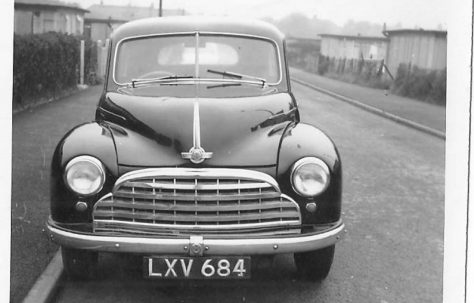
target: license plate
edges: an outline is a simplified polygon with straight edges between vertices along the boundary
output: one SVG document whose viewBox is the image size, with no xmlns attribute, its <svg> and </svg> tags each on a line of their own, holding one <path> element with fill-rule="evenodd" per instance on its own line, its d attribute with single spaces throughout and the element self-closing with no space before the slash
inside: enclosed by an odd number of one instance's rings
<svg viewBox="0 0 474 303">
<path fill-rule="evenodd" d="M 157 257 L 153 256 L 144 258 L 144 274 L 146 278 L 169 279 L 247 279 L 251 277 L 250 257 L 171 257 L 161 256 Z"/>
</svg>

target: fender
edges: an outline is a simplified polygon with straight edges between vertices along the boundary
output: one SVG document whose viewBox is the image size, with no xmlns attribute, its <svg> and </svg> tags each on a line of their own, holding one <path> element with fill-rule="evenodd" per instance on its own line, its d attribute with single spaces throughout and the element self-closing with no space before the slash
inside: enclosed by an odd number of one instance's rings
<svg viewBox="0 0 474 303">
<path fill-rule="evenodd" d="M 58 144 L 55 150 L 52 161 L 50 182 L 51 190 L 51 215 L 53 219 L 58 222 L 79 223 L 91 222 L 91 210 L 94 202 L 111 189 L 118 175 L 118 168 L 114 142 L 110 131 L 107 126 L 94 122 L 90 122 L 76 127 L 67 133 Z M 100 160 L 105 167 L 106 181 L 102 190 L 98 194 L 88 197 L 83 197 L 79 196 L 70 190 L 66 185 L 63 177 L 65 167 L 70 160 L 81 155 L 87 155 L 92 156 Z M 86 211 L 82 212 L 77 211 L 74 206 L 77 201 L 82 201 L 87 203 L 89 207 Z"/>
<path fill-rule="evenodd" d="M 342 171 L 341 162 L 338 151 L 331 139 L 323 132 L 315 127 L 304 123 L 290 124 L 282 137 L 278 159 L 277 174 L 277 179 L 282 191 L 286 193 L 298 202 L 302 211 L 303 219 L 303 223 L 308 224 L 319 224 L 336 222 L 340 219 L 341 205 L 342 181 Z M 330 183 L 325 192 L 313 198 L 305 198 L 298 195 L 292 188 L 290 178 L 292 165 L 298 160 L 304 157 L 316 157 L 324 161 L 328 166 L 330 170 Z M 313 213 L 306 212 L 305 205 L 309 202 L 315 202 L 317 205 L 317 211 Z"/>
</svg>

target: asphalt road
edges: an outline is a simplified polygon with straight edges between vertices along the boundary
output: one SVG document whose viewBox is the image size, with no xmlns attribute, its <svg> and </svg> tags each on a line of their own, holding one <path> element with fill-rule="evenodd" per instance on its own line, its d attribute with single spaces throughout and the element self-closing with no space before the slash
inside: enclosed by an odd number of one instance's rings
<svg viewBox="0 0 474 303">
<path fill-rule="evenodd" d="M 280 255 L 270 264 L 261 261 L 252 272 L 252 280 L 242 282 L 168 283 L 144 280 L 139 272 L 141 260 L 111 255 L 101 256 L 100 280 L 80 283 L 64 280 L 55 301 L 60 302 L 238 302 L 372 302 L 382 303 L 403 302 L 442 302 L 443 231 L 444 215 L 444 141 L 377 116 L 297 84 L 293 84 L 293 89 L 301 108 L 302 120 L 320 127 L 336 142 L 342 157 L 344 174 L 344 197 L 343 208 L 348 234 L 337 246 L 335 260 L 329 277 L 322 283 L 301 282 L 295 279 L 295 268 L 290 255 Z M 38 268 L 44 267 L 56 247 L 48 242 L 42 228 L 48 212 L 48 181 L 49 163 L 53 148 L 62 135 L 72 126 L 92 119 L 100 88 L 95 88 L 67 99 L 41 107 L 31 113 L 23 113 L 15 116 L 13 124 L 12 261 L 12 301 L 17 302 L 36 279 Z"/>
<path fill-rule="evenodd" d="M 442 287 L 444 200 L 444 141 L 384 119 L 302 86 L 294 84 L 294 92 L 300 103 L 303 121 L 315 124 L 329 134 L 338 146 L 343 160 L 344 176 L 344 217 L 349 233 L 337 246 L 335 260 L 330 276 L 322 283 L 299 282 L 295 277 L 295 267 L 290 255 L 280 255 L 270 264 L 262 262 L 253 270 L 253 279 L 249 281 L 216 283 L 211 282 L 166 283 L 141 279 L 140 260 L 111 255 L 103 255 L 99 281 L 81 283 L 64 281 L 57 297 L 56 302 L 149 302 L 153 301 L 168 302 L 373 302 L 382 303 L 405 302 L 442 302 Z"/>
</svg>

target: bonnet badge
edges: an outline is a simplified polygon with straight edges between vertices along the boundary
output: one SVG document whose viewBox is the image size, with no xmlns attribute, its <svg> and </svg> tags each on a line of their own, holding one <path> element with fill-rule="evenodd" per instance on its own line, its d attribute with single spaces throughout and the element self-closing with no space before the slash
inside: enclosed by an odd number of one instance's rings
<svg viewBox="0 0 474 303">
<path fill-rule="evenodd" d="M 200 142 L 200 125 L 199 108 L 199 104 L 196 102 L 194 102 L 194 109 L 193 132 L 193 147 L 187 152 L 182 152 L 181 154 L 182 158 L 187 159 L 196 164 L 202 163 L 206 159 L 212 158 L 213 152 L 207 152 L 201 147 Z"/>
</svg>

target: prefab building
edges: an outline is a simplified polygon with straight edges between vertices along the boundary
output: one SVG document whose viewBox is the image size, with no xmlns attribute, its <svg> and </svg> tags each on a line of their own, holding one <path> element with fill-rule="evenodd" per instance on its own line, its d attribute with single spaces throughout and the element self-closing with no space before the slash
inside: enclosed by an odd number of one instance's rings
<svg viewBox="0 0 474 303">
<path fill-rule="evenodd" d="M 386 64 L 391 72 L 395 74 L 400 64 L 405 64 L 418 67 L 423 69 L 434 70 L 441 70 L 446 68 L 447 60 L 447 31 L 429 30 L 400 29 L 398 30 L 388 30 L 383 32 L 390 40 L 388 55 Z"/>
<path fill-rule="evenodd" d="M 321 34 L 321 55 L 331 58 L 340 59 L 353 59 L 376 60 L 383 60 L 386 56 L 389 41 L 386 37 L 364 36 L 338 35 L 329 34 Z"/>
<path fill-rule="evenodd" d="M 56 0 L 15 0 L 14 6 L 15 10 L 14 17 L 14 32 L 17 34 L 38 34 L 51 31 L 60 32 L 77 35 L 82 35 L 84 27 L 84 14 L 88 11 L 76 5 L 63 2 Z"/>
</svg>

